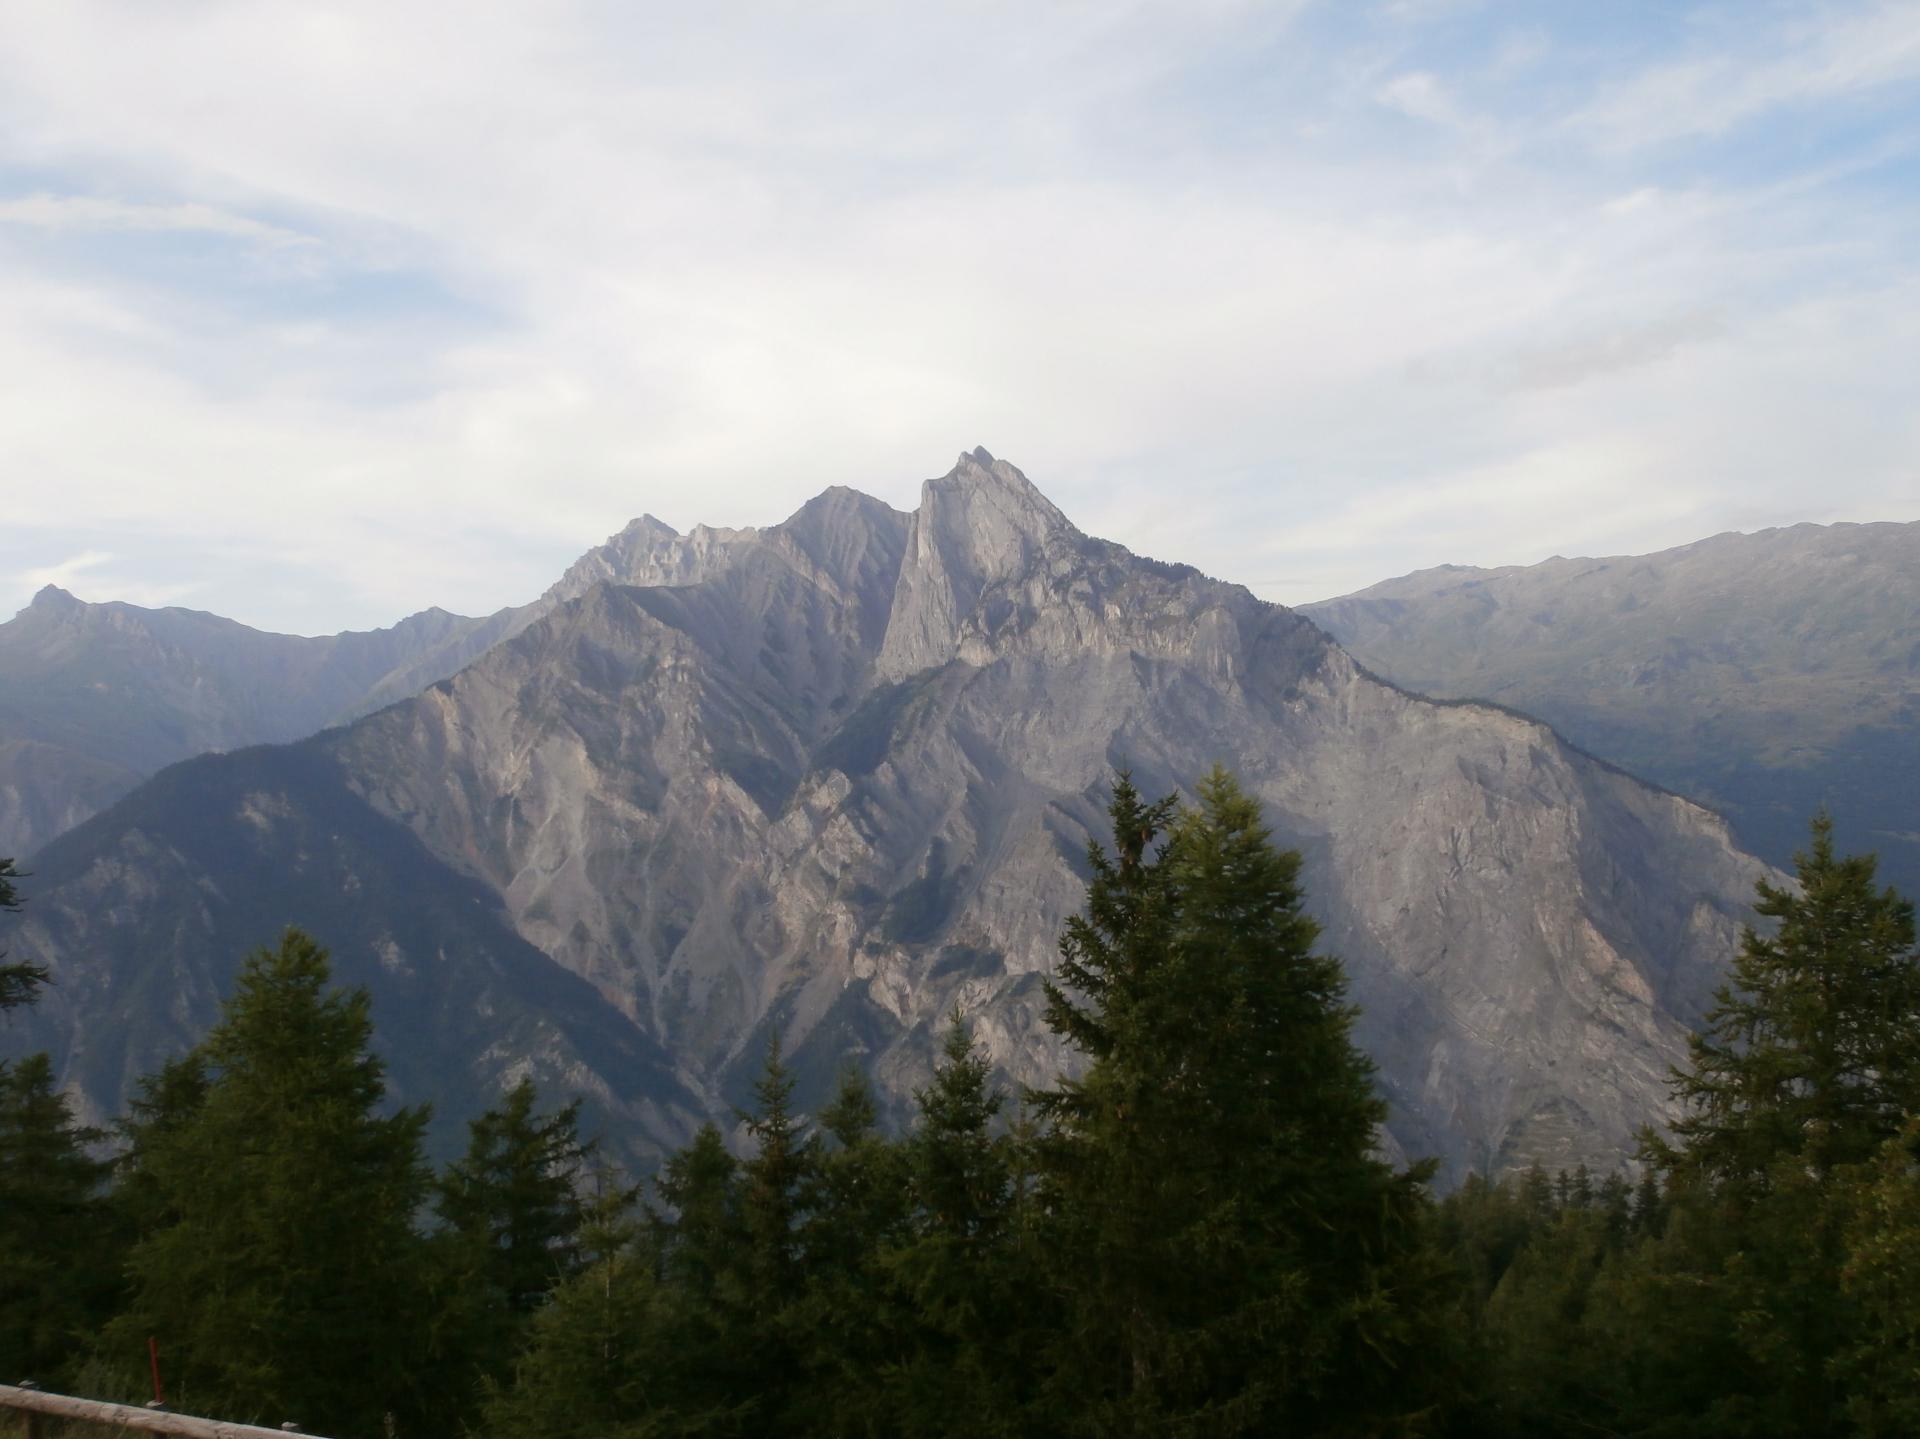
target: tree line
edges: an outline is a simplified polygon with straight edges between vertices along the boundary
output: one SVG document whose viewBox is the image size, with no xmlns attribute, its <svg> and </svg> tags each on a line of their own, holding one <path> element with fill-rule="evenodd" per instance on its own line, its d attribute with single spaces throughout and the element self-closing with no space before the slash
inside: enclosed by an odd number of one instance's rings
<svg viewBox="0 0 1920 1439">
<path fill-rule="evenodd" d="M 1637 1173 L 1477 1176 L 1436 1201 L 1431 1164 L 1389 1165 L 1374 1146 L 1384 1115 L 1337 960 L 1318 953 L 1294 854 L 1274 847 L 1253 799 L 1217 770 L 1188 808 L 1115 783 L 1110 844 L 1093 846 L 1086 910 L 1066 926 L 1045 1020 L 1085 1061 L 1050 1088 L 1005 1094 L 957 1012 L 905 1133 L 884 1133 L 866 1079 L 851 1069 L 818 1113 L 801 1115 L 775 1040 L 734 1147 L 710 1124 L 641 1185 L 604 1164 L 572 1104 L 551 1106 L 524 1080 L 471 1126 L 465 1155 L 436 1173 L 424 1159 L 425 1110 L 387 1105 L 367 995 L 332 986 L 325 952 L 298 930 L 250 957 L 206 1040 L 143 1081 L 111 1136 L 77 1125 L 43 1055 L 0 1069 L 0 1373 L 95 1397 L 146 1398 L 151 1340 L 174 1408 L 354 1439 L 471 1434 L 509 1439 L 626 1439 L 702 1435 L 1908 1435 L 1920 1432 L 1920 975 L 1912 904 L 1875 884 L 1872 857 L 1837 857 L 1819 819 L 1792 888 L 1759 887 L 1766 932 L 1749 931 L 1674 1083 L 1678 1121 L 1645 1134 Z M 0 1001 L 28 1003 L 44 975 L 0 966 Z M 0 863 L 0 905 L 16 905 L 13 867 Z"/>
</svg>

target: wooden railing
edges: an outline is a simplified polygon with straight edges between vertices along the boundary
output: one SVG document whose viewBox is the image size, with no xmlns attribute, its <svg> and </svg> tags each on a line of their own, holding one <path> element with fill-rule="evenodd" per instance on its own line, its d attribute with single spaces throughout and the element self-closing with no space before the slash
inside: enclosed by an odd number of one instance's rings
<svg viewBox="0 0 1920 1439">
<path fill-rule="evenodd" d="M 35 1421 L 42 1417 L 104 1425 L 117 1430 L 134 1429 L 186 1439 L 287 1439 L 288 1434 L 301 1432 L 291 1423 L 275 1429 L 246 1424 L 217 1421 L 172 1412 L 165 1409 L 103 1402 L 45 1392 L 38 1389 L 0 1384 L 0 1408 L 22 1412 L 29 1439 L 38 1439 L 39 1427 Z"/>
</svg>

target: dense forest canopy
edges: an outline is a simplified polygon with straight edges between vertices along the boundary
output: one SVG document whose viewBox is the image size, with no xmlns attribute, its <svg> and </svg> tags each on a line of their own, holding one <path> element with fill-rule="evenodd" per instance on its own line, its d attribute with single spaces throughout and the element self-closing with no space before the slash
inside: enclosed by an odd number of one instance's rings
<svg viewBox="0 0 1920 1439">
<path fill-rule="evenodd" d="M 1436 1201 L 1426 1163 L 1396 1169 L 1373 1146 L 1383 1112 L 1338 964 L 1303 911 L 1299 857 L 1273 846 L 1255 801 L 1217 770 L 1189 806 L 1114 785 L 1111 845 L 1093 847 L 1086 909 L 1066 927 L 1045 1019 L 1085 1057 L 1078 1073 L 1038 1092 L 1002 1093 L 957 1011 L 906 1133 L 882 1132 L 873 1095 L 853 1068 L 818 1114 L 799 1114 L 776 1034 L 735 1141 L 710 1124 L 643 1184 L 603 1163 L 577 1112 L 521 1083 L 472 1125 L 466 1154 L 438 1174 L 423 1159 L 424 1110 L 388 1106 L 367 996 L 333 986 L 326 953 L 297 930 L 249 958 L 213 1032 L 145 1081 L 111 1137 L 76 1123 L 45 1055 L 0 1067 L 0 1366 L 71 1393 L 145 1399 L 151 1339 L 173 1407 L 347 1438 L 471 1434 L 517 1439 L 707 1435 L 1905 1435 L 1920 1424 L 1920 965 L 1911 903 L 1876 885 L 1873 858 L 1836 856 L 1828 821 L 1816 820 L 1793 887 L 1760 887 L 1767 933 L 1749 932 L 1674 1084 L 1677 1121 L 1646 1132 L 1636 1173 L 1478 1176 Z M 0 1001 L 30 1003 L 43 976 L 0 969 Z M 20 902 L 13 865 L 0 861 L 0 905 Z"/>
</svg>

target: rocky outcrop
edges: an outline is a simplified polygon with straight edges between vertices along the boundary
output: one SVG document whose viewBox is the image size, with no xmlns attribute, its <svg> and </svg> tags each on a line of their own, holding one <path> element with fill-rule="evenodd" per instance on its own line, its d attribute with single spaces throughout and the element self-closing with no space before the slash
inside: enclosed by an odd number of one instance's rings
<svg viewBox="0 0 1920 1439">
<path fill-rule="evenodd" d="M 1122 765 L 1149 791 L 1183 789 L 1221 761 L 1261 797 L 1278 837 L 1303 850 L 1312 903 L 1347 968 L 1392 1112 L 1389 1145 L 1441 1157 L 1452 1173 L 1529 1161 L 1616 1166 L 1664 1100 L 1664 1076 L 1736 936 L 1761 865 L 1735 848 L 1717 816 L 1571 749 L 1543 724 L 1485 705 L 1433 703 L 1373 678 L 1304 618 L 1183 566 L 1157 563 L 1080 533 L 1014 468 L 976 450 L 926 487 L 911 517 L 848 491 L 831 491 L 769 530 L 671 532 L 643 520 L 572 578 L 519 634 L 417 697 L 297 747 L 201 760 L 200 778 L 147 789 L 45 851 L 30 919 L 8 942 L 71 978 L 73 1002 L 32 1022 L 102 1110 L 118 1102 L 121 1079 L 72 1058 L 120 1021 L 94 1011 L 141 934 L 182 978 L 181 1037 L 212 1011 L 207 944 L 267 915 L 310 925 L 394 995 L 380 1019 L 423 1037 L 438 1031 L 380 962 L 382 936 L 409 922 L 404 964 L 457 994 L 470 958 L 418 915 L 485 914 L 492 979 L 534 960 L 586 985 L 600 1006 L 556 1039 L 561 1069 L 611 1094 L 647 1092 L 659 1144 L 693 1111 L 728 1115 L 777 1026 L 812 1097 L 850 1057 L 869 1067 L 899 1112 L 924 1076 L 944 1017 L 958 1006 L 1009 1079 L 1040 1082 L 1070 1062 L 1039 1018 L 1060 924 L 1083 903 L 1086 846 L 1101 839 L 1106 787 Z M 443 1082 L 469 1091 L 549 1053 L 491 1041 L 480 1059 L 438 1051 Z M 406 898 L 376 890 L 364 867 L 397 849 L 415 857 Z M 673 1067 L 636 1085 L 602 1024 Z M 378 837 L 343 849 L 325 810 Z M 165 893 L 193 895 L 196 919 L 183 928 Z M 291 863 L 337 888 L 278 878 Z"/>
</svg>

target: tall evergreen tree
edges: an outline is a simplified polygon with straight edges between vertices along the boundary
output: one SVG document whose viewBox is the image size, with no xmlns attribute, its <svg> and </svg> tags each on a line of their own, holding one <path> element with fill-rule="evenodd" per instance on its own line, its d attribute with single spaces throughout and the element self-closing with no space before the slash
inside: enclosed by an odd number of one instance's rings
<svg viewBox="0 0 1920 1439">
<path fill-rule="evenodd" d="M 991 1087 L 989 1061 L 974 1047 L 969 1029 L 955 1012 L 931 1083 L 917 1092 L 918 1121 L 903 1147 L 912 1210 L 908 1233 L 886 1254 L 885 1263 L 899 1291 L 907 1341 L 895 1371 L 899 1393 L 893 1431 L 907 1436 L 1012 1433 L 1018 1421 L 1027 1348 L 1021 1341 L 1036 1306 L 1045 1303 L 1015 1250 L 1012 1140 L 997 1128 L 1005 1098 Z"/>
<path fill-rule="evenodd" d="M 770 1039 L 763 1072 L 754 1084 L 755 1109 L 742 1115 L 754 1152 L 742 1167 L 741 1216 L 747 1240 L 751 1301 L 763 1319 L 770 1320 L 796 1292 L 799 1262 L 799 1223 L 816 1147 L 791 1105 L 795 1081 L 783 1062 L 778 1033 Z"/>
<path fill-rule="evenodd" d="M 801 1383 L 805 1337 L 798 1329 L 804 1281 L 800 1238 L 807 1197 L 814 1186 L 818 1145 L 791 1106 L 795 1080 L 783 1062 L 778 1031 L 770 1039 L 763 1072 L 754 1085 L 755 1108 L 742 1116 L 753 1150 L 740 1169 L 740 1217 L 744 1240 L 742 1282 L 746 1324 L 737 1339 L 752 1349 L 763 1423 L 779 1424 Z"/>
<path fill-rule="evenodd" d="M 292 1422 L 342 1439 L 372 1439 L 393 1423 L 410 1433 L 419 1422 L 424 1314 L 423 1241 L 413 1225 L 430 1183 L 420 1152 L 425 1110 L 383 1114 L 383 1069 L 368 1049 L 371 1032 L 367 994 L 332 990 L 326 953 L 304 934 L 290 929 L 278 947 L 251 955 L 204 1046 L 205 1087 L 197 1102 L 140 1131 L 140 1172 L 151 1186 L 147 1213 L 160 1224 L 140 1239 L 131 1258 L 133 1300 L 109 1331 L 109 1350 L 125 1363 L 157 1339 L 172 1397 L 182 1406 L 237 1419 Z M 192 1072 L 183 1068 L 146 1092 L 192 1090 Z"/>
<path fill-rule="evenodd" d="M 441 1220 L 480 1258 L 484 1276 L 508 1314 L 525 1315 L 540 1307 L 554 1287 L 577 1267 L 584 1211 L 580 1188 L 593 1147 L 578 1137 L 579 1100 L 543 1118 L 535 1116 L 539 1093 L 531 1080 L 522 1079 L 499 1105 L 471 1122 L 467 1152 L 438 1180 L 435 1204 Z"/>
<path fill-rule="evenodd" d="M 439 1408 L 463 1416 L 471 1413 L 487 1383 L 503 1381 L 523 1340 L 527 1320 L 580 1265 L 580 1230 L 586 1219 L 580 1189 L 592 1147 L 578 1138 L 578 1101 L 544 1117 L 537 1116 L 538 1094 L 531 1080 L 522 1080 L 494 1107 L 470 1123 L 467 1153 L 448 1167 L 435 1186 L 435 1206 L 444 1227 L 435 1237 L 436 1322 L 434 1333 L 440 1356 L 433 1368 L 446 1382 Z"/>
<path fill-rule="evenodd" d="M 1849 1347 L 1858 1309 L 1840 1281 L 1848 1247 L 1842 1179 L 1898 1135 L 1906 1117 L 1920 1110 L 1920 954 L 1915 953 L 1914 907 L 1890 889 L 1876 888 L 1872 856 L 1836 857 L 1828 818 L 1821 816 L 1798 860 L 1796 889 L 1759 884 L 1758 912 L 1776 922 L 1771 936 L 1747 931 L 1732 970 L 1673 1084 L 1683 1111 L 1669 1139 L 1648 1134 L 1645 1149 L 1666 1179 L 1666 1265 L 1651 1281 L 1665 1301 L 1655 1305 L 1672 1348 L 1707 1356 L 1730 1337 L 1733 1345 L 1707 1365 L 1714 1387 L 1687 1419 L 1699 1433 L 1790 1435 L 1832 1431 L 1842 1423 L 1848 1395 L 1836 1380 L 1835 1359 Z"/>
<path fill-rule="evenodd" d="M 1834 1361 L 1850 1420 L 1861 1435 L 1874 1439 L 1895 1439 L 1920 1433 L 1920 1115 L 1884 1145 L 1872 1165 L 1862 1167 L 1850 1180 L 1844 1198 L 1846 1255 L 1840 1276 L 1842 1291 L 1853 1305 L 1858 1322 Z"/>
<path fill-rule="evenodd" d="M 10 964 L 0 963 L 0 1012 L 33 1002 L 39 987 L 47 980 L 47 971 L 42 967 L 22 962 Z M 0 858 L 0 912 L 17 912 L 22 905 L 15 883 L 21 877 L 12 858 Z M 0 947 L 0 962 L 6 958 L 6 950 Z"/>
<path fill-rule="evenodd" d="M 637 1230 L 630 1217 L 632 1191 L 616 1182 L 601 1182 L 598 1195 L 588 1204 L 580 1235 L 583 1264 L 529 1320 L 528 1341 L 513 1383 L 489 1382 L 481 1431 L 495 1439 L 628 1439 L 683 1432 L 663 1405 L 675 1390 L 661 1379 L 681 1358 L 660 1348 L 660 1289 L 651 1266 L 635 1247 Z"/>
<path fill-rule="evenodd" d="M 1070 1292 L 1073 1315 L 1059 1362 L 1058 1420 L 1100 1434 L 1309 1432 L 1406 1415 L 1427 1405 L 1419 1373 L 1423 1349 L 1435 1341 L 1440 1269 L 1423 1248 L 1425 1167 L 1398 1176 L 1371 1154 L 1383 1110 L 1368 1062 L 1351 1043 L 1352 1014 L 1338 961 L 1313 952 L 1318 928 L 1303 912 L 1298 855 L 1274 848 L 1253 800 L 1217 769 L 1156 856 L 1149 849 L 1174 814 L 1170 803 L 1146 804 L 1123 776 L 1112 800 L 1116 855 L 1094 852 L 1087 915 L 1070 923 L 1062 943 L 1061 985 L 1049 988 L 1049 1022 L 1092 1057 L 1086 1074 L 1038 1097 L 1055 1130 L 1045 1155 L 1057 1279 Z"/>
<path fill-rule="evenodd" d="M 111 1203 L 128 1231 L 137 1241 L 179 1219 L 153 1161 L 199 1112 L 208 1091 L 208 1075 L 205 1055 L 198 1049 L 164 1063 L 161 1069 L 138 1079 L 126 1113 L 115 1127 L 121 1150 L 115 1162 Z"/>
<path fill-rule="evenodd" d="M 66 1378 L 112 1307 L 118 1282 L 119 1236 L 101 1195 L 109 1165 L 88 1152 L 104 1138 L 99 1131 L 75 1124 L 66 1097 L 56 1089 L 49 1057 L 38 1053 L 13 1064 L 0 1064 L 0 1367 L 8 1382 L 27 1376 L 46 1384 Z"/>
<path fill-rule="evenodd" d="M 1691 1038 L 1689 1067 L 1674 1076 L 1675 1093 L 1684 1110 L 1669 1143 L 1654 1141 L 1653 1156 L 1668 1173 L 1716 1186 L 1764 1189 L 1779 1160 L 1790 1159 L 1822 1176 L 1840 1165 L 1867 1161 L 1920 1106 L 1920 955 L 1916 955 L 1914 906 L 1891 889 L 1876 889 L 1874 856 L 1835 857 L 1829 817 L 1815 818 L 1809 848 L 1797 856 L 1797 889 L 1759 882 L 1757 911 L 1777 923 L 1771 936 L 1747 930 L 1728 982 L 1719 988 L 1703 1029 Z"/>
<path fill-rule="evenodd" d="M 897 1361 L 910 1319 L 893 1292 L 883 1257 L 904 1240 L 910 1207 L 902 1148 L 881 1134 L 872 1086 L 858 1069 L 848 1065 L 840 1074 L 834 1099 L 816 1116 L 820 1140 L 799 1237 L 804 1258 L 802 1298 L 794 1314 L 794 1331 L 803 1339 L 803 1391 L 789 1407 L 789 1420 L 797 1433 L 892 1436 L 901 1432 L 879 1376 Z"/>
</svg>

